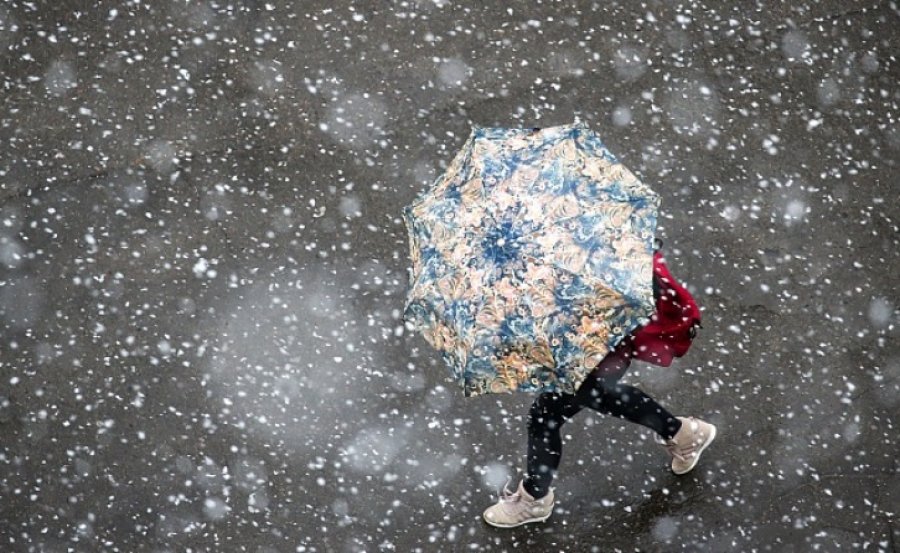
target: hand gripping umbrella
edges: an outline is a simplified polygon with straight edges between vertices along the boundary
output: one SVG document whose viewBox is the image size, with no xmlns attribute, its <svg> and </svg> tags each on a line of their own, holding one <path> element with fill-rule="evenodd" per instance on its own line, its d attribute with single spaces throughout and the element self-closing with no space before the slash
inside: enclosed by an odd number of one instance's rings
<svg viewBox="0 0 900 553">
<path fill-rule="evenodd" d="M 409 234 L 412 267 L 403 318 L 442 355 L 466 396 L 517 391 L 530 392 L 557 391 L 574 393 L 587 375 L 618 342 L 647 321 L 654 311 L 652 288 L 652 256 L 659 197 L 622 165 L 584 123 L 577 121 L 569 125 L 532 129 L 473 126 L 468 138 L 447 169 L 402 212 Z"/>
</svg>

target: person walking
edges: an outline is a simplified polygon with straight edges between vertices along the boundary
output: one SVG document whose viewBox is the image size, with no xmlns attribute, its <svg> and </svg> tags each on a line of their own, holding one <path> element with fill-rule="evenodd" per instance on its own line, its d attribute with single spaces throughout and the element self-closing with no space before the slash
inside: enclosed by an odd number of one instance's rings
<svg viewBox="0 0 900 553">
<path fill-rule="evenodd" d="M 484 511 L 483 518 L 490 525 L 503 528 L 516 527 L 527 523 L 544 521 L 551 515 L 555 502 L 551 484 L 559 466 L 562 454 L 561 426 L 585 408 L 626 419 L 655 431 L 671 458 L 671 470 L 678 475 L 686 474 L 696 466 L 702 453 L 716 437 L 716 426 L 697 418 L 676 416 L 639 388 L 618 382 L 635 359 L 661 366 L 669 366 L 674 358 L 685 355 L 695 336 L 701 320 L 699 308 L 687 290 L 674 279 L 667 267 L 662 252 L 656 249 L 653 260 L 653 287 L 656 310 L 649 323 L 634 331 L 609 352 L 573 394 L 553 392 L 540 393 L 532 404 L 527 421 L 528 440 L 525 476 L 514 493 L 504 486 L 498 502 Z"/>
</svg>

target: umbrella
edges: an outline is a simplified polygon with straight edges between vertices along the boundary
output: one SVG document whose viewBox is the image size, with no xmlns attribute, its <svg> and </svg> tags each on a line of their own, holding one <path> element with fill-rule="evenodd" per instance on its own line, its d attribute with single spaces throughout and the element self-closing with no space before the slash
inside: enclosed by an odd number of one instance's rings
<svg viewBox="0 0 900 553">
<path fill-rule="evenodd" d="M 441 354 L 467 397 L 491 393 L 557 391 L 574 393 L 588 374 L 617 343 L 648 320 L 654 311 L 652 291 L 652 256 L 659 197 L 614 157 L 590 128 L 577 120 L 571 124 L 541 128 L 472 127 L 468 137 L 445 171 L 402 212 L 408 230 L 411 262 L 410 284 L 404 307 L 404 320 Z"/>
</svg>

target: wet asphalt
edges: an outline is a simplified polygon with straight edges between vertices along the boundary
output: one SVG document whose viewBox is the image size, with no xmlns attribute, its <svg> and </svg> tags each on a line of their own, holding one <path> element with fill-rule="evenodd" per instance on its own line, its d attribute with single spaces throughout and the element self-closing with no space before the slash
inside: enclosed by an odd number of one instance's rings
<svg viewBox="0 0 900 553">
<path fill-rule="evenodd" d="M 900 551 L 900 442 L 897 437 L 900 402 L 900 129 L 900 13 L 895 2 L 691 3 L 644 2 L 495 3 L 410 0 L 402 2 L 12 2 L 0 4 L 0 526 L 0 551 L 139 551 L 356 552 L 368 551 L 715 552 Z M 526 395 L 464 398 L 427 342 L 403 328 L 400 312 L 408 283 L 408 243 L 399 211 L 439 174 L 474 125 L 527 127 L 567 124 L 577 116 L 600 134 L 613 152 L 663 197 L 659 231 L 670 266 L 703 306 L 704 327 L 689 354 L 667 369 L 635 364 L 627 377 L 678 414 L 700 416 L 717 424 L 720 435 L 690 475 L 674 476 L 648 430 L 587 412 L 567 424 L 555 513 L 546 523 L 510 530 L 490 529 L 479 518 L 507 478 L 518 479 L 525 448 Z"/>
</svg>

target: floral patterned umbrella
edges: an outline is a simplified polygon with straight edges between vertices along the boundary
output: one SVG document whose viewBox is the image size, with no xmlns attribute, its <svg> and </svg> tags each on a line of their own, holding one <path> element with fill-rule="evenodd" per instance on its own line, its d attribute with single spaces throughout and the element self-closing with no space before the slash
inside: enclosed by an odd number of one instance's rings
<svg viewBox="0 0 900 553">
<path fill-rule="evenodd" d="M 402 212 L 409 232 L 412 269 L 403 317 L 443 356 L 466 396 L 517 391 L 531 392 L 558 391 L 573 393 L 588 374 L 619 341 L 647 321 L 654 310 L 652 291 L 652 256 L 659 198 L 605 148 L 598 136 L 578 120 L 570 125 L 533 129 L 474 126 L 465 143 L 442 175 Z"/>
</svg>

